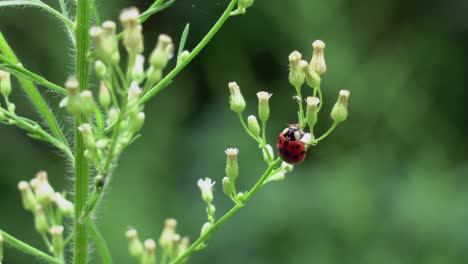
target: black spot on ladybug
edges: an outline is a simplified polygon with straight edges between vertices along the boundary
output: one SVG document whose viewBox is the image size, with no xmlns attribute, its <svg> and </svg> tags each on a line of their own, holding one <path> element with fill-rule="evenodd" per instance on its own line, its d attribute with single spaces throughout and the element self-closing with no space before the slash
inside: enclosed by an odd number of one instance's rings
<svg viewBox="0 0 468 264">
<path fill-rule="evenodd" d="M 301 154 L 301 156 L 304 156 L 305 155 L 305 151 L 302 151 Z"/>
<path fill-rule="evenodd" d="M 290 142 L 286 140 L 284 143 L 284 147 L 286 147 L 289 143 Z"/>
<path fill-rule="evenodd" d="M 293 158 L 297 160 L 298 158 L 299 160 L 299 156 L 298 155 L 294 155 Z"/>
<path fill-rule="evenodd" d="M 292 156 L 291 155 L 291 153 L 290 152 L 286 150 L 285 152 L 284 150 L 285 155 L 288 157 Z"/>
</svg>

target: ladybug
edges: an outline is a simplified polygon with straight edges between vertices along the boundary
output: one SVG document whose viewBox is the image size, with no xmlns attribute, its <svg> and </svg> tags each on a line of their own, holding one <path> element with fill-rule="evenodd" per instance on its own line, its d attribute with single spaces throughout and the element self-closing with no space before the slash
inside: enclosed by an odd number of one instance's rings
<svg viewBox="0 0 468 264">
<path fill-rule="evenodd" d="M 306 155 L 306 150 L 304 142 L 300 141 L 305 132 L 302 132 L 297 124 L 291 124 L 280 133 L 277 143 L 277 150 L 282 160 L 292 165 L 301 163 L 305 159 Z"/>
</svg>

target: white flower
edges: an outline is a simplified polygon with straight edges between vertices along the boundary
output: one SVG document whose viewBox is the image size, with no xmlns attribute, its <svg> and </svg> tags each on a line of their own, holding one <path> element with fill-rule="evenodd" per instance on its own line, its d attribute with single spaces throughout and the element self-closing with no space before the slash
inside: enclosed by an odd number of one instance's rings
<svg viewBox="0 0 468 264">
<path fill-rule="evenodd" d="M 212 187 L 215 185 L 215 182 L 211 182 L 213 181 L 209 178 L 205 178 L 203 181 L 203 179 L 199 179 L 197 184 L 200 189 L 202 195 L 202 199 L 207 203 L 211 203 L 213 199 Z"/>
</svg>

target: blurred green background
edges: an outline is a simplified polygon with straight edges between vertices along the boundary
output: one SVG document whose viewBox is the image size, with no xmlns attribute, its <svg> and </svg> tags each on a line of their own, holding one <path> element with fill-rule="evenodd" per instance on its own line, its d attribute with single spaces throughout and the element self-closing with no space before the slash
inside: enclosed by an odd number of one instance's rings
<svg viewBox="0 0 468 264">
<path fill-rule="evenodd" d="M 200 55 L 167 89 L 149 103 L 145 110 L 147 118 L 142 137 L 123 153 L 112 184 L 96 217 L 117 263 L 134 263 L 127 253 L 127 244 L 124 233 L 128 226 L 136 227 L 143 238 L 159 236 L 165 217 L 178 218 L 180 233 L 195 239 L 206 216 L 196 183 L 198 178 L 211 177 L 219 183 L 224 175 L 225 148 L 240 147 L 240 189 L 249 189 L 264 169 L 263 160 L 252 140 L 246 136 L 234 114 L 229 111 L 227 82 L 235 80 L 239 83 L 248 102 L 246 113 L 256 113 L 256 91 L 261 90 L 272 92 L 272 117 L 267 137 L 273 142 L 286 123 L 294 122 L 296 109 L 288 79 L 288 54 L 297 49 L 309 60 L 311 53 L 311 43 L 316 39 L 325 40 L 328 71 L 323 79 L 324 105 L 317 129 L 322 134 L 330 124 L 328 114 L 339 90 L 345 88 L 351 91 L 349 119 L 321 144 L 309 151 L 307 160 L 282 182 L 267 185 L 239 213 L 229 220 L 209 242 L 209 248 L 192 256 L 190 263 L 271 263 L 369 264 L 418 263 L 468 263 L 468 183 L 466 89 L 468 39 L 468 2 L 463 0 L 440 1 L 368 0 L 357 1 L 331 0 L 258 1 L 245 15 L 232 18 Z M 0 131 L 0 228 L 40 248 L 45 249 L 34 230 L 32 216 L 22 208 L 16 185 L 20 180 L 29 179 L 40 169 L 48 170 L 53 187 L 72 191 L 70 168 L 58 153 L 46 144 L 32 140 L 16 128 L 1 126 Z M 58 23 L 36 8 L 0 9 L 0 28 L 14 48 L 26 67 L 45 76 L 54 83 L 62 83 L 74 69 L 70 45 Z M 212 25 L 229 1 L 178 0 L 171 8 L 147 21 L 145 27 L 146 55 L 152 49 L 159 33 L 169 33 L 177 42 L 186 22 L 192 23 L 187 47 L 192 48 Z M 133 4 L 144 10 L 151 2 L 147 1 L 97 1 L 104 18 L 116 20 L 120 9 Z M 37 117 L 17 88 L 13 97 L 20 114 Z M 219 216 L 232 206 L 218 185 L 214 200 Z M 8 248 L 5 263 L 34 263 L 33 259 Z M 49 94 L 47 98 L 57 113 L 59 97 Z M 70 119 L 62 115 L 62 124 L 69 127 Z M 100 263 L 95 254 L 92 263 Z"/>
</svg>

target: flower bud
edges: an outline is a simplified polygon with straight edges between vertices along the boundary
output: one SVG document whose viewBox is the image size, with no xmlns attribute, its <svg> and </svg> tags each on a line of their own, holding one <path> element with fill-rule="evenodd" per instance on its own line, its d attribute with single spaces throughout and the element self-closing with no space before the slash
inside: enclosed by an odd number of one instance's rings
<svg viewBox="0 0 468 264">
<path fill-rule="evenodd" d="M 184 50 L 179 56 L 178 60 L 178 64 L 182 63 L 183 62 L 190 56 L 190 52 L 188 50 Z"/>
<path fill-rule="evenodd" d="M 137 82 L 133 81 L 131 84 L 129 89 L 128 90 L 128 95 L 127 102 L 129 106 L 129 108 L 137 106 L 139 97 L 142 91 L 141 90 Z"/>
<path fill-rule="evenodd" d="M 144 247 L 143 249 L 143 244 L 139 238 L 138 237 L 137 229 L 131 228 L 127 230 L 126 235 L 129 245 L 129 252 L 132 257 L 136 257 L 139 258 L 143 255 Z"/>
<path fill-rule="evenodd" d="M 271 163 L 273 161 L 274 157 L 274 153 L 273 149 L 271 145 L 267 144 L 266 147 L 267 151 L 268 149 L 268 155 L 267 153 L 264 148 L 263 150 L 262 148 L 263 157 L 265 162 L 267 163 Z"/>
<path fill-rule="evenodd" d="M 120 16 L 120 20 L 124 29 L 124 38 L 123 43 L 127 51 L 131 56 L 135 56 L 143 51 L 143 42 L 142 27 L 139 22 L 139 18 L 140 14 L 137 8 L 131 7 L 123 10 Z"/>
<path fill-rule="evenodd" d="M 281 181 L 285 179 L 285 172 L 281 171 L 280 171 L 276 173 L 268 177 L 268 178 L 264 183 L 264 184 L 267 183 L 275 181 Z"/>
<path fill-rule="evenodd" d="M 11 89 L 11 84 L 10 73 L 3 71 L 0 70 L 0 91 L 4 97 L 9 97 L 9 96 L 11 93 L 12 87 Z"/>
<path fill-rule="evenodd" d="M 347 90 L 340 90 L 338 99 L 333 108 L 330 115 L 336 124 L 340 123 L 346 120 L 347 119 L 348 111 L 347 107 L 348 101 L 349 95 L 350 97 L 350 92 Z"/>
<path fill-rule="evenodd" d="M 190 245 L 190 241 L 188 237 L 184 236 L 186 237 L 182 237 L 178 245 L 177 250 L 177 256 L 182 254 L 187 250 Z M 183 262 L 185 262 L 184 260 Z"/>
<path fill-rule="evenodd" d="M 232 198 L 235 197 L 236 191 L 235 192 L 235 187 L 233 183 L 228 177 L 224 177 L 222 180 L 223 190 L 224 192 L 227 196 Z"/>
<path fill-rule="evenodd" d="M 144 66 L 145 57 L 143 55 L 139 54 L 136 57 L 134 66 L 131 73 L 132 80 L 136 81 L 139 84 L 143 81 L 145 77 Z"/>
<path fill-rule="evenodd" d="M 98 60 L 96 60 L 94 67 L 97 76 L 100 80 L 104 80 L 106 77 L 108 72 L 107 67 L 102 61 Z"/>
<path fill-rule="evenodd" d="M 145 116 L 144 112 L 140 112 L 138 113 L 132 117 L 130 124 L 131 130 L 135 133 L 140 131 L 143 126 L 145 120 Z"/>
<path fill-rule="evenodd" d="M 119 112 L 115 107 L 111 107 L 108 114 L 108 118 L 107 122 L 109 126 L 110 125 L 116 122 L 117 122 L 117 121 L 119 117 Z"/>
<path fill-rule="evenodd" d="M 147 239 L 144 243 L 144 253 L 141 262 L 141 264 L 156 264 L 156 257 L 155 253 L 156 245 L 155 241 L 151 239 Z"/>
<path fill-rule="evenodd" d="M 239 150 L 236 148 L 229 148 L 225 150 L 227 157 L 227 158 L 225 171 L 228 178 L 234 183 L 239 174 L 239 170 L 238 163 L 237 159 Z"/>
<path fill-rule="evenodd" d="M 46 216 L 45 215 L 43 207 L 41 205 L 37 205 L 36 207 L 34 217 L 35 215 L 35 228 L 38 233 L 43 234 L 47 234 L 45 233 L 49 231 L 49 228 Z"/>
<path fill-rule="evenodd" d="M 152 84 L 155 84 L 159 82 L 162 78 L 162 70 L 160 69 L 156 69 L 152 66 L 150 66 L 146 73 L 148 81 Z"/>
<path fill-rule="evenodd" d="M 281 164 L 281 167 L 285 173 L 288 173 L 293 171 L 294 167 L 294 166 L 288 163 L 283 161 Z"/>
<path fill-rule="evenodd" d="M 315 71 L 311 70 L 310 71 L 310 67 L 308 67 L 304 69 L 305 76 L 306 78 L 306 82 L 309 87 L 314 88 L 320 87 L 321 83 L 321 78 Z"/>
<path fill-rule="evenodd" d="M 78 129 L 82 135 L 84 143 L 87 149 L 94 150 L 95 148 L 95 144 L 96 144 L 94 135 L 92 129 L 91 125 L 87 123 L 86 123 L 79 125 Z"/>
<path fill-rule="evenodd" d="M 210 230 L 212 226 L 213 225 L 209 222 L 206 222 L 202 227 L 200 233 L 200 237 L 202 237 L 206 235 Z"/>
<path fill-rule="evenodd" d="M 201 192 L 202 198 L 205 202 L 205 203 L 210 204 L 212 201 L 214 197 L 213 198 L 212 188 L 215 184 L 210 178 L 206 178 L 203 180 L 204 179 L 199 179 L 197 183 L 198 187 L 199 187 Z"/>
<path fill-rule="evenodd" d="M 55 254 L 60 254 L 62 251 L 64 247 L 64 243 L 63 236 L 64 227 L 62 226 L 53 226 L 50 228 L 50 232 L 52 239 L 52 243 L 53 249 Z"/>
<path fill-rule="evenodd" d="M 111 99 L 109 89 L 103 81 L 100 82 L 99 93 L 99 102 L 104 109 L 108 110 L 111 104 Z"/>
<path fill-rule="evenodd" d="M 238 5 L 240 9 L 245 9 L 253 5 L 254 1 L 255 0 L 239 0 Z"/>
<path fill-rule="evenodd" d="M 91 91 L 87 90 L 83 91 L 82 91 L 80 95 L 80 99 L 81 107 L 80 106 L 81 112 L 82 114 L 88 117 L 92 114 L 96 107 L 96 103 L 95 102 Z"/>
<path fill-rule="evenodd" d="M 248 126 L 249 130 L 253 135 L 258 136 L 260 135 L 260 127 L 256 117 L 254 115 L 250 115 L 247 120 L 248 122 Z"/>
<path fill-rule="evenodd" d="M 170 218 L 165 220 L 164 228 L 163 229 L 161 235 L 159 239 L 159 244 L 161 247 L 165 252 L 169 252 L 173 251 L 174 247 L 173 238 L 176 234 L 176 230 L 177 222 L 175 219 Z"/>
<path fill-rule="evenodd" d="M 306 100 L 307 107 L 306 110 L 306 121 L 309 126 L 311 131 L 313 131 L 313 129 L 318 119 L 318 106 L 320 102 L 319 98 L 315 97 L 307 97 Z"/>
<path fill-rule="evenodd" d="M 309 65 L 309 70 L 315 72 L 319 75 L 323 75 L 326 71 L 326 65 L 324 55 L 325 44 L 324 42 L 320 40 L 317 40 L 312 43 L 313 48 L 313 55 L 311 61 Z"/>
<path fill-rule="evenodd" d="M 151 54 L 150 57 L 150 64 L 154 69 L 159 70 L 163 70 L 167 65 L 168 61 L 172 58 L 174 50 L 174 46 L 172 42 L 172 40 L 168 35 L 162 34 L 158 36 L 158 41 L 155 48 Z"/>
<path fill-rule="evenodd" d="M 61 107 L 66 106 L 67 110 L 71 113 L 75 115 L 79 114 L 81 111 L 81 101 L 79 93 L 79 84 L 75 77 L 69 77 L 65 83 L 65 87 L 68 91 L 68 95 L 61 103 Z"/>
<path fill-rule="evenodd" d="M 303 61 L 301 61 L 302 55 L 297 51 L 293 51 L 289 56 L 289 63 L 290 61 L 289 68 L 290 66 L 289 73 L 289 81 L 293 86 L 297 88 L 302 86 L 305 80 L 305 74 L 303 70 L 304 66 L 303 63 L 305 62 L 306 63 L 305 67 L 308 67 L 307 62 Z M 302 64 L 301 66 L 298 64 Z"/>
<path fill-rule="evenodd" d="M 262 91 L 257 93 L 257 96 L 259 100 L 258 113 L 259 111 L 259 117 L 262 122 L 266 122 L 268 119 L 270 114 L 269 99 L 269 98 L 273 95 L 266 92 Z"/>
<path fill-rule="evenodd" d="M 230 100 L 231 110 L 237 113 L 241 113 L 245 108 L 246 107 L 246 103 L 241 93 L 240 88 L 237 84 L 236 82 L 230 82 L 228 85 L 230 92 Z"/>
<path fill-rule="evenodd" d="M 102 35 L 102 49 L 104 49 L 108 54 L 110 60 L 113 64 L 117 64 L 120 60 L 120 56 L 118 48 L 118 41 L 116 35 L 116 24 L 112 21 L 105 21 L 102 25 L 103 34 Z"/>
<path fill-rule="evenodd" d="M 49 183 L 47 178 L 47 174 L 45 171 L 41 171 L 36 174 L 36 178 L 38 181 L 37 186 L 36 184 L 34 188 L 37 199 L 39 203 L 40 204 L 46 206 L 50 204 L 53 200 L 55 193 L 52 187 Z"/>
<path fill-rule="evenodd" d="M 57 206 L 62 214 L 68 217 L 73 217 L 75 208 L 73 203 L 65 199 L 60 193 L 56 192 L 54 196 L 54 201 Z"/>
<path fill-rule="evenodd" d="M 19 189 L 21 193 L 22 203 L 24 208 L 29 211 L 34 212 L 35 209 L 37 204 L 37 200 L 28 182 L 24 181 L 20 181 L 18 185 L 18 189 Z"/>
</svg>

